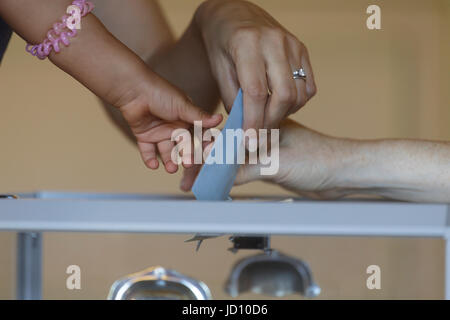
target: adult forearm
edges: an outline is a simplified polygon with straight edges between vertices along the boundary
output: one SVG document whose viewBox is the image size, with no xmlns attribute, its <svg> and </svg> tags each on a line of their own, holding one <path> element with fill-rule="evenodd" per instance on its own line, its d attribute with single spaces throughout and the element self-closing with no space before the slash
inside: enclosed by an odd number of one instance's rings
<svg viewBox="0 0 450 320">
<path fill-rule="evenodd" d="M 199 31 L 194 19 L 179 40 L 171 46 L 159 52 L 148 59 L 148 63 L 154 71 L 167 80 L 184 91 L 199 106 L 208 111 L 213 111 L 217 106 L 219 99 L 219 94 L 216 82 L 212 74 L 209 60 Z"/>
<path fill-rule="evenodd" d="M 345 141 L 345 155 L 336 173 L 336 187 L 344 194 L 374 194 L 393 199 L 412 201 L 433 202 L 450 202 L 450 143 L 442 142 L 402 140 L 382 140 L 378 141 Z"/>
</svg>

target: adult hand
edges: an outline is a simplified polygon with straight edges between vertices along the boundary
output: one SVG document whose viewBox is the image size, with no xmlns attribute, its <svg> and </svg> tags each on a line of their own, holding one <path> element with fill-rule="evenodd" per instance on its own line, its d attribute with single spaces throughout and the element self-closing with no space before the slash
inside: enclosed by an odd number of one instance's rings
<svg viewBox="0 0 450 320">
<path fill-rule="evenodd" d="M 266 12 L 257 6 L 246 1 L 236 0 L 208 0 L 201 5 L 195 14 L 195 21 L 199 28 L 207 51 L 213 74 L 218 84 L 225 106 L 229 111 L 240 86 L 244 91 L 244 129 L 277 128 L 282 120 L 302 107 L 317 92 L 309 56 L 305 45 L 289 32 Z M 306 80 L 293 79 L 293 71 L 303 68 L 306 73 Z"/>
<path fill-rule="evenodd" d="M 284 188 L 302 195 L 314 198 L 328 197 L 338 197 L 335 189 L 336 175 L 336 170 L 340 165 L 340 159 L 344 159 L 343 153 L 347 151 L 350 142 L 329 137 L 304 127 L 293 120 L 287 119 L 282 122 L 280 131 L 279 154 L 279 171 L 274 175 L 261 175 L 262 164 L 249 165 L 251 164 L 242 165 L 236 178 L 235 185 L 239 185 L 259 180 L 279 185 Z M 199 164 L 185 170 L 180 188 L 185 191 L 190 190 L 201 167 Z"/>
<path fill-rule="evenodd" d="M 279 155 L 280 161 L 278 173 L 273 176 L 260 176 L 260 165 L 246 165 L 241 167 L 235 184 L 241 184 L 257 180 L 262 180 L 276 184 L 306 197 L 318 199 L 334 199 L 350 195 L 359 195 L 376 196 L 405 201 L 449 203 L 450 199 L 450 146 L 449 142 L 392 139 L 378 140 L 358 140 L 329 137 L 308 129 L 293 121 L 287 120 L 281 126 Z"/>
<path fill-rule="evenodd" d="M 286 119 L 281 125 L 280 132 L 279 155 L 279 171 L 274 175 L 260 175 L 261 164 L 241 166 L 234 185 L 239 185 L 259 180 L 279 185 L 286 189 L 311 198 L 332 198 L 342 196 L 336 189 L 337 177 L 337 168 L 343 168 L 341 159 L 347 159 L 345 155 L 351 143 L 349 140 L 341 139 L 336 139 L 322 134 L 307 128 L 290 119 Z"/>
</svg>

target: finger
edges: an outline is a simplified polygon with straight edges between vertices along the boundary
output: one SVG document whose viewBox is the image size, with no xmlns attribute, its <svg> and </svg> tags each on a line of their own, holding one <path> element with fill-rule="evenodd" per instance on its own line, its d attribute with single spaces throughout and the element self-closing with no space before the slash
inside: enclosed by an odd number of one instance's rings
<svg viewBox="0 0 450 320">
<path fill-rule="evenodd" d="M 182 149 L 181 155 L 182 159 L 182 164 L 185 169 L 187 169 L 193 166 L 194 164 L 194 160 L 193 156 L 192 147 L 190 148 L 191 152 L 186 152 L 186 149 Z"/>
<path fill-rule="evenodd" d="M 183 177 L 180 183 L 180 189 L 183 191 L 187 192 L 191 190 L 194 183 L 202 167 L 202 164 L 196 164 L 184 170 Z M 205 141 L 202 142 L 202 147 L 207 156 L 209 154 L 208 149 L 210 151 L 213 145 L 213 142 Z"/>
<path fill-rule="evenodd" d="M 172 151 L 174 147 L 174 142 L 173 142 L 169 140 L 164 140 L 166 141 L 159 142 L 157 145 L 158 150 L 159 154 L 167 172 L 170 173 L 175 173 L 178 169 L 178 165 L 173 162 L 171 158 Z"/>
<path fill-rule="evenodd" d="M 187 192 L 191 190 L 194 183 L 198 174 L 200 171 L 202 166 L 200 165 L 196 165 L 184 170 L 183 177 L 180 183 L 180 189 L 185 192 Z"/>
<path fill-rule="evenodd" d="M 309 53 L 306 47 L 303 47 L 302 62 L 302 67 L 304 68 L 306 75 L 306 87 L 308 100 L 315 96 L 317 92 L 317 89 L 314 76 L 313 71 L 310 60 Z"/>
<path fill-rule="evenodd" d="M 163 120 L 170 121 L 183 121 L 192 124 L 196 121 L 202 121 L 204 127 L 208 128 L 217 126 L 222 120 L 222 115 L 218 114 L 214 115 L 209 114 L 193 104 L 192 100 L 181 91 L 164 79 L 156 77 L 154 81 L 154 87 L 152 88 L 149 101 L 145 100 L 141 105 L 145 105 L 148 111 L 153 115 Z"/>
<path fill-rule="evenodd" d="M 193 125 L 195 121 L 202 121 L 202 128 L 210 128 L 214 127 L 218 125 L 222 122 L 223 118 L 222 114 L 217 114 L 211 115 L 207 113 L 198 107 L 194 106 L 191 102 L 186 102 L 183 104 L 178 106 L 175 111 L 178 115 L 178 119 Z"/>
<path fill-rule="evenodd" d="M 263 128 L 264 124 L 264 115 L 268 97 L 268 85 L 266 73 L 266 68 L 264 60 L 260 53 L 258 53 L 257 44 L 251 41 L 249 41 L 246 46 L 240 46 L 238 50 L 234 61 L 235 63 L 239 82 L 243 91 L 244 117 L 243 129 L 246 130 L 252 128 L 256 130 Z"/>
<path fill-rule="evenodd" d="M 194 130 L 188 130 L 184 129 L 178 130 L 173 132 L 171 140 L 175 141 L 176 145 L 172 151 L 172 161 L 176 163 L 180 164 L 180 160 L 184 168 L 190 168 L 193 164 L 193 146 L 194 144 L 192 132 Z"/>
<path fill-rule="evenodd" d="M 272 92 L 265 116 L 265 128 L 278 128 L 281 122 L 288 114 L 289 109 L 296 103 L 298 93 L 296 84 L 293 78 L 293 71 L 289 61 L 289 57 L 287 41 L 279 38 L 278 40 L 273 42 L 270 49 L 266 50 L 265 55 L 269 84 Z"/>
<path fill-rule="evenodd" d="M 190 126 L 190 125 L 184 122 L 179 121 L 175 122 L 165 122 L 157 121 L 150 127 L 146 128 L 141 132 L 136 132 L 135 135 L 137 140 L 149 143 L 157 143 L 161 141 L 167 140 L 171 140 L 172 135 L 175 131 L 179 129 L 183 129 L 187 130 Z"/>
<path fill-rule="evenodd" d="M 236 97 L 239 89 L 240 88 L 239 84 L 238 79 L 234 65 L 229 61 L 227 57 L 224 57 L 219 59 L 218 63 L 214 65 L 213 73 L 216 80 L 218 84 L 220 93 L 225 109 L 229 112 L 231 111 L 231 108 Z"/>
<path fill-rule="evenodd" d="M 156 126 L 141 133 L 136 134 L 137 141 L 144 146 L 150 144 L 157 144 L 164 141 L 171 141 L 174 139 L 180 139 L 177 141 L 177 145 L 180 149 L 182 162 L 184 166 L 189 167 L 192 163 L 191 159 L 192 157 L 192 148 L 189 149 L 187 145 L 192 143 L 191 135 L 188 129 L 189 125 L 183 122 L 178 121 L 170 123 L 159 122 Z M 156 158 L 156 150 L 152 150 L 152 156 Z M 173 165 L 169 164 L 172 171 Z M 171 147 L 175 148 L 174 142 Z M 155 166 L 154 161 L 152 166 Z"/>
<path fill-rule="evenodd" d="M 140 152 L 142 158 L 144 162 L 147 167 L 154 170 L 158 168 L 159 166 L 159 162 L 157 158 L 156 150 L 156 146 L 152 143 L 148 143 L 138 142 L 138 148 Z"/>
<path fill-rule="evenodd" d="M 301 68 L 303 68 L 306 74 L 306 69 L 303 65 L 303 60 L 302 58 L 304 53 L 303 46 L 296 38 L 289 40 L 287 44 L 288 48 L 288 57 L 289 63 L 291 67 L 292 72 Z M 296 87 L 297 97 L 294 104 L 292 104 L 288 111 L 287 116 L 296 112 L 305 105 L 308 100 L 307 88 L 306 79 L 293 79 Z"/>
</svg>

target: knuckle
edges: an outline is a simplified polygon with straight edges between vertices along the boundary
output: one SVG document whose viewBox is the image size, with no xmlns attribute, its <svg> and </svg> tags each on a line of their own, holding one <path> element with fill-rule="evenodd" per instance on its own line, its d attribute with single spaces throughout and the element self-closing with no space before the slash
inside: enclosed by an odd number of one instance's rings
<svg viewBox="0 0 450 320">
<path fill-rule="evenodd" d="M 291 105 L 295 103 L 297 99 L 297 96 L 296 89 L 283 87 L 278 90 L 277 91 L 277 99 L 280 104 L 287 105 Z"/>
<path fill-rule="evenodd" d="M 264 116 L 261 112 L 261 114 L 250 114 L 252 115 L 247 114 L 247 115 L 248 116 L 244 115 L 244 125 L 243 123 L 244 130 L 253 129 L 258 129 L 262 127 L 264 120 Z"/>
<path fill-rule="evenodd" d="M 240 50 L 245 44 L 254 44 L 258 42 L 260 38 L 260 34 L 259 30 L 253 27 L 240 27 L 234 31 L 228 41 L 228 51 L 232 57 L 237 58 Z"/>
<path fill-rule="evenodd" d="M 187 116 L 188 115 L 193 113 L 198 117 L 202 117 L 202 113 L 192 104 L 192 100 L 187 96 L 185 95 L 181 95 L 177 101 L 173 103 L 173 104 L 178 112 L 179 117 L 178 118 Z M 199 119 L 197 120 L 201 120 L 203 119 Z"/>
<path fill-rule="evenodd" d="M 268 30 L 267 30 L 265 34 L 266 34 L 266 42 L 278 47 L 283 48 L 284 48 L 287 43 L 288 43 L 288 39 L 286 34 L 283 29 L 276 28 L 272 28 Z"/>
<path fill-rule="evenodd" d="M 273 28 L 271 28 L 266 31 L 267 36 L 271 39 L 278 42 L 287 40 L 287 36 L 286 32 L 283 29 L 275 27 Z"/>
<path fill-rule="evenodd" d="M 292 40 L 294 44 L 298 49 L 302 50 L 306 50 L 306 46 L 303 42 L 293 35 L 292 36 Z"/>
<path fill-rule="evenodd" d="M 241 27 L 237 29 L 236 29 L 232 35 L 231 38 L 233 42 L 252 41 L 258 40 L 260 36 L 260 32 L 257 28 L 253 27 Z"/>
<path fill-rule="evenodd" d="M 303 42 L 297 39 L 298 46 L 302 49 L 302 50 L 307 51 L 307 47 L 306 46 Z"/>
<path fill-rule="evenodd" d="M 296 107 L 290 110 L 289 115 L 294 114 L 298 111 L 299 111 L 301 107 L 302 106 L 298 105 Z"/>
<path fill-rule="evenodd" d="M 266 100 L 268 96 L 268 92 L 267 88 L 263 85 L 259 84 L 250 84 L 249 86 L 243 89 L 244 93 L 248 95 L 251 99 L 259 101 L 264 101 Z"/>
<path fill-rule="evenodd" d="M 286 35 L 286 37 L 291 44 L 297 48 L 301 48 L 305 46 L 304 45 L 297 37 L 290 33 Z"/>
<path fill-rule="evenodd" d="M 188 98 L 187 97 L 183 95 L 175 102 L 172 104 L 182 113 L 190 112 L 189 111 L 189 107 L 190 103 Z"/>
<path fill-rule="evenodd" d="M 317 93 L 317 87 L 315 83 L 314 83 L 308 87 L 308 91 L 310 98 L 314 97 Z"/>
<path fill-rule="evenodd" d="M 293 50 L 301 55 L 307 53 L 307 49 L 303 42 L 302 42 L 299 40 L 294 36 L 290 36 L 289 39 L 290 44 Z"/>
<path fill-rule="evenodd" d="M 307 98 L 305 94 L 300 94 L 298 100 L 297 106 L 300 108 L 304 106 L 307 102 Z"/>
<path fill-rule="evenodd" d="M 249 121 L 248 120 L 247 125 L 244 125 L 244 130 L 248 130 L 251 129 L 257 130 L 263 127 L 263 121 L 260 121 L 258 118 L 257 120 Z"/>
</svg>

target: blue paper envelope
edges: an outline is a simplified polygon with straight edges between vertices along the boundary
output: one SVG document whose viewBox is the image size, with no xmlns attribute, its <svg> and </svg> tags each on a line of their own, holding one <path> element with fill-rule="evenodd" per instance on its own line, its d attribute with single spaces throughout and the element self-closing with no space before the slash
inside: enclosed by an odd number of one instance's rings
<svg viewBox="0 0 450 320">
<path fill-rule="evenodd" d="M 232 137 L 232 141 L 227 140 L 226 129 L 234 129 L 232 130 L 242 129 L 243 123 L 243 97 L 242 90 L 240 89 L 232 107 L 231 111 L 222 133 L 222 138 L 223 144 L 216 141 L 206 162 L 203 166 L 193 186 L 192 190 L 197 200 L 221 201 L 229 199 L 229 194 L 232 188 L 240 165 L 237 162 L 237 151 L 242 142 L 242 130 Z M 217 147 L 222 150 L 222 164 L 215 163 L 211 163 L 212 156 L 218 153 Z M 234 160 L 232 164 L 227 163 L 227 143 L 229 146 L 231 142 L 235 145 L 229 151 L 233 150 L 233 155 L 229 154 L 229 160 L 233 156 Z"/>
</svg>

